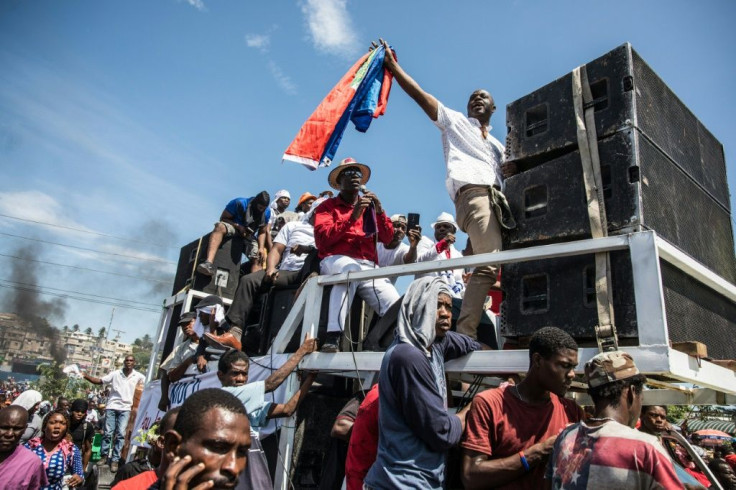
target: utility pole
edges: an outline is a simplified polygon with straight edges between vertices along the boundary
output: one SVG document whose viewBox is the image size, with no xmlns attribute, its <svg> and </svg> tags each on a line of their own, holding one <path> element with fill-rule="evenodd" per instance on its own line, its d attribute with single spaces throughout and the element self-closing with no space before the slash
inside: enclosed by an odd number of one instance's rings
<svg viewBox="0 0 736 490">
<path fill-rule="evenodd" d="M 98 353 L 97 360 L 95 364 L 95 374 L 98 378 L 99 376 L 98 370 L 101 357 L 104 351 L 111 327 L 112 323 L 114 317 L 115 307 L 113 307 L 111 312 L 111 316 L 109 322 L 108 327 L 105 332 L 105 338 L 102 346 L 98 346 Z"/>
</svg>

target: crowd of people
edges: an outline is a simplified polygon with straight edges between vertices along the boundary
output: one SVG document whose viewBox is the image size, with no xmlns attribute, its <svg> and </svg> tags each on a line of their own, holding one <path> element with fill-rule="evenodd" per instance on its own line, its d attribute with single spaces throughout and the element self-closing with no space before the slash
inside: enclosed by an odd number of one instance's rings
<svg viewBox="0 0 736 490">
<path fill-rule="evenodd" d="M 674 429 L 666 420 L 666 407 L 642 405 L 645 378 L 630 355 L 620 350 L 600 353 L 584 364 L 584 376 L 593 405 L 586 411 L 567 397 L 578 362 L 578 345 L 570 335 L 554 326 L 538 330 L 529 341 L 529 368 L 523 376 L 477 394 L 467 406 L 450 408 L 454 401 L 447 388 L 443 362 L 483 348 L 476 340 L 450 329 L 452 291 L 440 277 L 426 277 L 413 281 L 401 299 L 395 338 L 384 356 L 377 383 L 359 404 L 353 399 L 337 418 L 331 434 L 347 442 L 346 451 L 340 476 L 322 472 L 322 488 L 340 488 L 343 473 L 347 489 L 422 488 L 610 488 L 707 488 L 713 486 L 706 473 L 694 463 L 700 459 L 667 435 Z M 315 373 L 304 373 L 299 389 L 285 403 L 271 403 L 263 396 L 281 385 L 305 357 L 316 350 L 316 340 L 307 336 L 299 349 L 263 381 L 249 381 L 250 357 L 232 348 L 218 359 L 217 375 L 223 388 L 201 390 L 188 397 L 181 406 L 166 411 L 143 459 L 133 461 L 119 468 L 112 489 L 183 488 L 272 488 L 269 466 L 257 435 L 268 419 L 292 416 L 310 389 Z M 87 420 L 89 401 L 57 399 L 56 406 L 43 417 L 39 433 L 22 442 L 41 401 L 40 393 L 28 389 L 0 412 L 0 484 L 8 488 L 76 488 L 89 483 L 90 443 L 94 429 Z M 707 452 L 708 467 L 723 488 L 736 488 L 734 450 L 727 444 Z M 461 462 L 454 473 L 446 463 L 450 451 L 459 451 Z"/>
<path fill-rule="evenodd" d="M 5 391 L 5 402 L 0 412 L 0 488 L 39 488 L 60 489 L 66 487 L 95 488 L 97 486 L 83 487 L 84 482 L 92 483 L 97 480 L 95 468 L 91 462 L 94 435 L 101 433 L 106 415 L 104 393 L 89 390 L 86 397 L 70 400 L 63 396 L 58 397 L 53 404 L 42 396 L 40 392 L 31 388 L 27 388 L 12 398 L 13 391 Z"/>
</svg>

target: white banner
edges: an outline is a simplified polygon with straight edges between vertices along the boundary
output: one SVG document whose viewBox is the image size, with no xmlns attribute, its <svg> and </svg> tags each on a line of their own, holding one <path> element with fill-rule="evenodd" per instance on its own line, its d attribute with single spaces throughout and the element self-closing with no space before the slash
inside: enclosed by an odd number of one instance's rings
<svg viewBox="0 0 736 490">
<path fill-rule="evenodd" d="M 145 388 L 140 401 L 134 427 L 132 433 L 131 445 L 148 447 L 148 445 L 135 440 L 137 436 L 147 431 L 163 417 L 164 413 L 157 409 L 161 394 L 160 380 L 156 380 L 149 383 Z M 220 388 L 221 384 L 216 372 L 210 372 L 185 378 L 170 385 L 169 394 L 170 408 L 176 407 L 182 404 L 186 398 L 196 391 L 207 388 Z M 265 356 L 257 358 L 251 358 L 250 363 L 248 377 L 249 382 L 264 380 L 287 360 L 289 354 L 279 354 L 271 356 Z M 281 403 L 285 403 L 285 384 L 283 384 L 272 393 L 266 393 L 266 400 Z M 275 420 L 271 420 L 269 424 L 260 431 L 261 438 L 275 431 L 278 425 Z"/>
</svg>

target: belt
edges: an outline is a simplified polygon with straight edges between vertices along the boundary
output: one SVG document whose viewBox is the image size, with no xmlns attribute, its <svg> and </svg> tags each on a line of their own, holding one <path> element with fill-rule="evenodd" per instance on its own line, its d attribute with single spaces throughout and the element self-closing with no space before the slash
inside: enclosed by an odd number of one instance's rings
<svg viewBox="0 0 736 490">
<path fill-rule="evenodd" d="M 456 201 L 460 195 L 468 191 L 475 190 L 484 190 L 489 191 L 491 186 L 487 185 L 469 184 L 465 184 L 456 192 L 455 199 Z"/>
</svg>

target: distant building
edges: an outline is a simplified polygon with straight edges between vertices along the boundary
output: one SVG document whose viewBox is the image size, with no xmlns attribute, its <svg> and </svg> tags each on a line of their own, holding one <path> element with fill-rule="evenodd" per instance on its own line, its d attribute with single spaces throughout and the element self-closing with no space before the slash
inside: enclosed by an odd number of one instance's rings
<svg viewBox="0 0 736 490">
<path fill-rule="evenodd" d="M 16 360 L 27 359 L 45 361 L 52 361 L 51 348 L 52 339 L 41 335 L 34 331 L 30 323 L 22 319 L 14 313 L 0 313 L 0 355 L 3 364 L 9 364 Z"/>
<path fill-rule="evenodd" d="M 60 340 L 67 354 L 66 364 L 76 364 L 93 376 L 99 377 L 114 369 L 122 367 L 125 356 L 132 353 L 132 345 L 115 340 L 108 340 L 95 335 L 90 335 L 80 332 L 69 331 L 60 335 Z"/>
<path fill-rule="evenodd" d="M 88 371 L 91 375 L 99 377 L 114 369 L 121 367 L 125 356 L 132 353 L 132 345 L 115 340 L 110 340 L 94 335 L 89 335 L 79 331 L 67 331 L 58 331 L 58 346 L 66 352 L 65 364 L 77 364 L 80 368 Z M 14 361 L 33 360 L 38 362 L 53 361 L 51 354 L 52 339 L 40 335 L 34 331 L 29 322 L 25 321 L 13 313 L 0 313 L 0 364 L 11 365 Z"/>
</svg>

